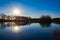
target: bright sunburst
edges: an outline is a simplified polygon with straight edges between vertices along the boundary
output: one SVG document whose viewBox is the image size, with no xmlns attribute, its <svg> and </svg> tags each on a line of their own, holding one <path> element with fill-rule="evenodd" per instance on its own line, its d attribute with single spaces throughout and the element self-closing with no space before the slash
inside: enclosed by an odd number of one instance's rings
<svg viewBox="0 0 60 40">
<path fill-rule="evenodd" d="M 17 9 L 13 9 L 13 16 L 17 16 L 21 15 L 21 10 L 20 10 L 16 8 Z"/>
</svg>

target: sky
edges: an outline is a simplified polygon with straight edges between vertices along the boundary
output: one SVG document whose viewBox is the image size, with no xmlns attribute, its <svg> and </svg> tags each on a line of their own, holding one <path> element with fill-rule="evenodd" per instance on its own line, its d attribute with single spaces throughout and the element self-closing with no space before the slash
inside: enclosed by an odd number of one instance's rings
<svg viewBox="0 0 60 40">
<path fill-rule="evenodd" d="M 0 0 L 0 14 L 3 13 L 7 15 L 12 15 L 13 13 L 11 12 L 15 9 L 19 9 L 20 13 L 19 15 L 22 16 L 35 17 L 41 17 L 42 15 L 46 15 L 44 16 L 49 15 L 52 17 L 60 17 L 60 0 Z"/>
</svg>

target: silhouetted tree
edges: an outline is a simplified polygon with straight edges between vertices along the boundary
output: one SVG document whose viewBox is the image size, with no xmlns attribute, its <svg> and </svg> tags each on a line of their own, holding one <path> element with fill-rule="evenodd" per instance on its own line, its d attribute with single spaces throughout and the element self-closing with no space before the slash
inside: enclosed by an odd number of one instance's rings
<svg viewBox="0 0 60 40">
<path fill-rule="evenodd" d="M 42 15 L 40 19 L 40 24 L 43 26 L 49 26 L 51 22 L 51 17 L 49 15 L 45 16 Z"/>
<path fill-rule="evenodd" d="M 3 19 L 7 17 L 6 16 L 3 12 L 1 15 L 2 20 Z"/>
<path fill-rule="evenodd" d="M 7 19 L 10 19 L 10 16 L 7 16 Z"/>
</svg>

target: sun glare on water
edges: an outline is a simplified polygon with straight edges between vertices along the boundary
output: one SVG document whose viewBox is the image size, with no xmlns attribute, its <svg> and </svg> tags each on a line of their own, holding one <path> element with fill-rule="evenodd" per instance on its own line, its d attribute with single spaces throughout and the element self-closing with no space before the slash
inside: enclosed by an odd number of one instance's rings
<svg viewBox="0 0 60 40">
<path fill-rule="evenodd" d="M 13 26 L 12 29 L 13 32 L 18 32 L 22 30 L 22 28 L 18 26 Z"/>
<path fill-rule="evenodd" d="M 15 27 L 12 29 L 16 32 L 20 31 L 19 30 L 19 27 Z"/>
</svg>

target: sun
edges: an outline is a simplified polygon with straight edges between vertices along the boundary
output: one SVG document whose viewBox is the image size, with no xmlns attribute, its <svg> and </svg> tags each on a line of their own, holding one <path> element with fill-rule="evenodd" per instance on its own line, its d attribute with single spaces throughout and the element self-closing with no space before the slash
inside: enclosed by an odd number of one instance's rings
<svg viewBox="0 0 60 40">
<path fill-rule="evenodd" d="M 21 15 L 21 10 L 20 10 L 16 8 L 16 9 L 13 10 L 13 16 L 17 16 Z"/>
</svg>

